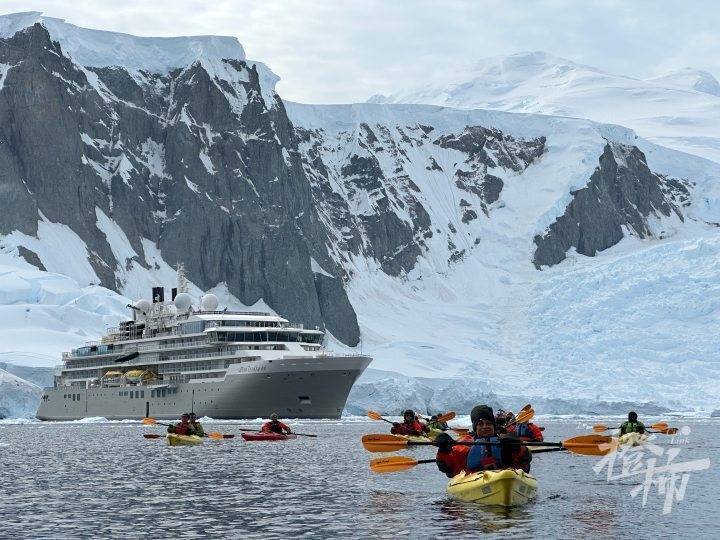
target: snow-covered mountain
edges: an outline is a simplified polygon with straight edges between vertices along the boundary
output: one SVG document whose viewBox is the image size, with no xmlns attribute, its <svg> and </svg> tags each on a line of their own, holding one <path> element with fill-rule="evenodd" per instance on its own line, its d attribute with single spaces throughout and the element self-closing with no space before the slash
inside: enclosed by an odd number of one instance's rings
<svg viewBox="0 0 720 540">
<path fill-rule="evenodd" d="M 388 96 L 376 95 L 369 100 L 376 103 L 420 103 L 472 109 L 477 108 L 586 118 L 600 122 L 619 124 L 633 129 L 641 136 L 659 144 L 720 162 L 720 84 L 712 74 L 690 68 L 649 80 L 617 75 L 542 52 L 525 52 L 512 55 L 488 58 L 458 72 L 454 79 L 445 84 L 432 84 L 419 88 L 401 90 Z"/>
<path fill-rule="evenodd" d="M 712 382 L 720 376 L 715 332 L 720 311 L 720 164 L 656 144 L 623 127 L 558 116 L 404 104 L 308 105 L 285 103 L 272 89 L 276 79 L 265 65 L 245 59 L 241 45 L 229 38 L 145 38 L 83 29 L 33 13 L 0 17 L 0 167 L 7 173 L 0 176 L 0 242 L 4 269 L 0 289 L 11 325 L 0 332 L 12 349 L 55 356 L 82 340 L 99 337 L 102 325 L 116 322 L 129 298 L 142 296 L 156 282 L 172 285 L 177 262 L 185 263 L 193 295 L 212 288 L 230 304 L 264 306 L 290 318 L 327 327 L 332 347 L 372 353 L 375 368 L 402 373 L 366 393 L 391 407 L 403 389 L 439 407 L 445 393 L 457 404 L 490 395 L 594 401 L 650 401 L 675 407 L 713 407 L 720 397 Z M 24 320 L 25 328 L 47 337 L 48 349 L 14 335 L 22 313 L 47 315 Z M 425 381 L 410 377 L 455 380 L 427 397 Z M 20 357 L 0 357 L 0 361 L 24 363 Z"/>
</svg>

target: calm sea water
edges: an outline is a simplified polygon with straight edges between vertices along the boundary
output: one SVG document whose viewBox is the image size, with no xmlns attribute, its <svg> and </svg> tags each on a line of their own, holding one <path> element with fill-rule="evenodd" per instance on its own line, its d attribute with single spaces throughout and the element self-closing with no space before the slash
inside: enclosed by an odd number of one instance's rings
<svg viewBox="0 0 720 540">
<path fill-rule="evenodd" d="M 242 439 L 207 441 L 199 447 L 168 447 L 164 440 L 145 440 L 141 434 L 162 430 L 126 423 L 0 425 L 0 538 L 249 538 L 311 537 L 316 538 L 474 537 L 484 532 L 492 537 L 541 538 L 629 538 L 720 537 L 718 452 L 720 420 L 673 420 L 671 424 L 690 427 L 689 441 L 673 444 L 664 436 L 661 457 L 646 452 L 639 464 L 645 469 L 647 457 L 655 457 L 657 466 L 665 465 L 669 448 L 681 449 L 673 463 L 685 463 L 704 458 L 712 460 L 709 471 L 691 473 L 682 501 L 676 501 L 670 514 L 663 514 L 664 497 L 654 485 L 643 508 L 643 492 L 632 498 L 631 491 L 641 485 L 642 475 L 607 481 L 607 469 L 597 476 L 592 467 L 600 460 L 561 453 L 536 455 L 531 470 L 541 483 L 537 501 L 520 509 L 494 510 L 452 500 L 444 491 L 447 479 L 432 465 L 421 465 L 409 472 L 380 476 L 372 474 L 367 467 L 371 456 L 358 442 L 363 433 L 386 431 L 381 423 L 342 421 L 293 423 L 295 431 L 320 434 L 318 439 L 302 438 L 293 441 L 245 443 Z M 544 421 L 546 440 L 557 440 L 587 432 L 578 420 Z M 206 428 L 237 434 L 238 423 L 209 423 Z M 431 448 L 417 448 L 408 453 L 420 459 L 434 457 Z M 622 472 L 620 462 L 614 468 L 615 477 Z"/>
</svg>

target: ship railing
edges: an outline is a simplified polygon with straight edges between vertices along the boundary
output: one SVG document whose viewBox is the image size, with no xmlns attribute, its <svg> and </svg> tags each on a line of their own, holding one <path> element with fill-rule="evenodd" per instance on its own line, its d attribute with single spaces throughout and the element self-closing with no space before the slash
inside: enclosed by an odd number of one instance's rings
<svg viewBox="0 0 720 540">
<path fill-rule="evenodd" d="M 202 310 L 196 313 L 206 315 L 233 315 L 256 316 L 272 316 L 274 315 L 268 312 L 252 311 L 242 311 L 224 310 L 220 310 L 208 311 Z"/>
</svg>

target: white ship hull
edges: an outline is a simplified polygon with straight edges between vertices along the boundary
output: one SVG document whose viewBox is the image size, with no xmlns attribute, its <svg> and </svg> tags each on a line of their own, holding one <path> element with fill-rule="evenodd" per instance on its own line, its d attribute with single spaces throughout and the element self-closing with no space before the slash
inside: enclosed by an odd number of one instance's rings
<svg viewBox="0 0 720 540">
<path fill-rule="evenodd" d="M 369 364 L 372 358 L 364 356 L 344 356 L 318 355 L 264 359 L 230 366 L 223 379 L 201 379 L 183 383 L 135 386 L 84 388 L 66 386 L 46 389 L 36 416 L 42 420 L 74 420 L 90 417 L 104 417 L 108 419 L 139 419 L 149 416 L 159 419 L 177 419 L 180 414 L 193 411 L 200 417 L 206 416 L 219 419 L 267 418 L 273 411 L 285 418 L 339 418 L 353 384 Z"/>
</svg>

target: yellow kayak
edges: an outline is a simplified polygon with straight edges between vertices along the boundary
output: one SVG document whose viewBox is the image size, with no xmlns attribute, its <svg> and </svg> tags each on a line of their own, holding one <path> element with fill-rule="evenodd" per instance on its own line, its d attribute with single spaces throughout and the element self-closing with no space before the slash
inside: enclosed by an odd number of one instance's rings
<svg viewBox="0 0 720 540">
<path fill-rule="evenodd" d="M 404 438 L 411 442 L 432 442 L 433 439 L 423 435 L 416 436 L 414 435 L 400 435 Z"/>
<path fill-rule="evenodd" d="M 538 483 L 534 477 L 519 469 L 507 469 L 496 471 L 485 471 L 473 473 L 462 472 L 450 480 L 446 490 L 455 498 L 463 501 L 472 502 L 484 505 L 509 507 L 525 504 L 534 499 L 537 493 Z"/>
<path fill-rule="evenodd" d="M 647 434 L 642 434 L 635 432 L 631 432 L 621 436 L 617 439 L 619 444 L 623 446 L 639 446 L 646 442 L 648 438 Z"/>
<path fill-rule="evenodd" d="M 168 444 L 171 446 L 181 446 L 203 444 L 203 438 L 198 436 L 192 435 L 186 435 L 168 434 L 167 437 Z"/>
</svg>

